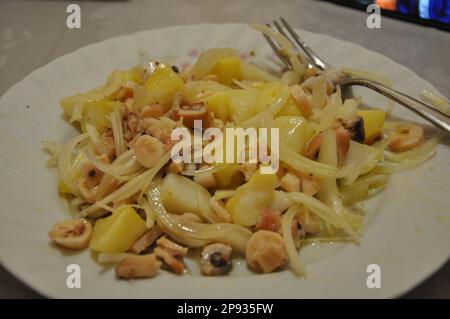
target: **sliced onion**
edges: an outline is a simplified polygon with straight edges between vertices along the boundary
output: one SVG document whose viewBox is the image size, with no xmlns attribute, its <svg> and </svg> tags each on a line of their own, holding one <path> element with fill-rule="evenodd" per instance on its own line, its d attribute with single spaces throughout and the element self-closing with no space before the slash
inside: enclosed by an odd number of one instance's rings
<svg viewBox="0 0 450 319">
<path fill-rule="evenodd" d="M 295 245 L 292 233 L 291 225 L 294 217 L 300 212 L 300 208 L 295 205 L 290 207 L 283 217 L 282 220 L 282 233 L 290 263 L 293 270 L 298 276 L 305 276 L 306 272 L 304 267 L 300 260 L 300 258 Z"/>
<path fill-rule="evenodd" d="M 114 140 L 115 144 L 116 155 L 117 157 L 121 155 L 125 150 L 125 143 L 123 133 L 122 122 L 121 118 L 120 109 L 121 105 L 116 105 L 118 106 L 115 106 L 113 111 L 109 116 L 109 118 L 111 122 L 113 133 Z"/>
<path fill-rule="evenodd" d="M 373 172 L 383 174 L 390 174 L 404 170 L 406 170 L 411 169 L 420 165 L 427 161 L 431 158 L 433 157 L 435 152 L 431 152 L 429 153 L 421 156 L 417 156 L 409 160 L 399 163 L 393 163 L 385 162 L 379 165 L 373 169 Z"/>
<path fill-rule="evenodd" d="M 311 196 L 298 192 L 292 192 L 285 195 L 292 201 L 292 202 L 303 205 L 310 211 L 315 214 L 322 219 L 327 223 L 338 228 L 343 229 L 357 244 L 359 241 L 359 235 L 351 228 L 343 217 L 336 214 L 334 210 L 323 203 L 317 199 Z"/>
<path fill-rule="evenodd" d="M 170 158 L 170 154 L 166 153 L 158 162 L 155 166 L 134 178 L 123 185 L 118 189 L 104 198 L 85 209 L 81 213 L 82 216 L 88 216 L 103 205 L 105 205 L 113 201 L 118 201 L 123 200 L 130 197 L 138 192 L 144 188 L 146 184 L 151 182 L 160 169 L 168 162 Z"/>
<path fill-rule="evenodd" d="M 146 219 L 146 225 L 148 229 L 150 229 L 154 226 L 155 222 L 155 214 L 145 197 L 142 197 L 140 204 L 144 210 L 145 211 Z"/>
<path fill-rule="evenodd" d="M 123 163 L 115 163 L 109 164 L 105 163 L 98 159 L 94 157 L 94 155 L 88 151 L 84 152 L 87 159 L 98 169 L 106 174 L 114 176 L 119 176 L 132 174 L 142 168 L 142 167 L 136 160 L 134 156 L 134 152 L 130 149 L 132 155 L 130 159 Z"/>
<path fill-rule="evenodd" d="M 253 233 L 246 228 L 236 224 L 224 223 L 208 224 L 188 222 L 175 215 L 168 214 L 163 205 L 160 196 L 159 188 L 155 187 L 148 192 L 150 205 L 155 213 L 158 224 L 164 231 L 178 241 L 191 247 L 201 247 L 212 242 L 222 242 L 228 244 L 240 252 L 245 252 L 246 243 Z"/>
<path fill-rule="evenodd" d="M 82 114 L 84 109 L 84 103 L 80 101 L 78 102 L 76 102 L 73 109 L 72 115 L 69 121 L 71 123 L 82 120 L 83 116 Z"/>
<path fill-rule="evenodd" d="M 111 253 L 101 252 L 103 253 L 99 253 L 97 257 L 97 262 L 101 264 L 116 263 L 117 263 L 121 262 L 124 258 L 132 256 L 136 256 L 136 255 L 129 253 Z"/>
<path fill-rule="evenodd" d="M 76 147 L 88 137 L 88 134 L 82 134 L 74 138 L 64 145 L 61 151 L 58 162 L 58 174 L 59 180 L 63 182 L 65 187 L 69 190 L 69 192 L 77 196 L 79 195 L 77 187 L 77 180 L 74 174 L 72 167 L 72 161 L 73 153 Z"/>
<path fill-rule="evenodd" d="M 92 142 L 93 143 L 95 144 L 99 142 L 99 134 L 96 128 L 92 124 L 88 123 L 85 124 L 86 129 L 86 133 L 90 135 L 89 136 Z"/>
<path fill-rule="evenodd" d="M 216 200 L 221 200 L 232 197 L 235 194 L 236 190 L 216 190 L 213 197 Z"/>
<path fill-rule="evenodd" d="M 303 156 L 290 149 L 286 144 L 280 141 L 280 160 L 284 162 L 293 168 L 307 174 L 312 174 L 319 177 L 337 177 L 337 171 L 336 167 L 314 161 Z"/>
<path fill-rule="evenodd" d="M 50 157 L 47 161 L 46 163 L 48 167 L 54 166 L 57 165 L 59 156 L 63 147 L 62 144 L 52 141 L 42 141 L 43 146 L 44 150 L 50 153 Z"/>
</svg>

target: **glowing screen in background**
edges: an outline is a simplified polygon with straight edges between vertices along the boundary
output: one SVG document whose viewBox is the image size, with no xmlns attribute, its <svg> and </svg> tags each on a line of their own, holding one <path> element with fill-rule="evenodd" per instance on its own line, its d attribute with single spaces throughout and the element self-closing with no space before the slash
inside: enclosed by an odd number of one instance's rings
<svg viewBox="0 0 450 319">
<path fill-rule="evenodd" d="M 450 24 L 450 0 L 351 0 L 355 3 L 366 6 L 375 2 L 381 9 L 397 12 L 405 15 L 419 17 L 423 19 L 427 19 L 437 21 L 443 23 Z"/>
<path fill-rule="evenodd" d="M 428 19 L 438 21 L 444 23 L 450 24 L 450 0 L 376 0 L 375 3 L 381 8 L 386 10 L 395 11 L 406 15 L 417 16 L 421 17 L 423 19 Z M 374 1 L 357 1 L 360 2 L 365 2 L 369 3 Z"/>
</svg>

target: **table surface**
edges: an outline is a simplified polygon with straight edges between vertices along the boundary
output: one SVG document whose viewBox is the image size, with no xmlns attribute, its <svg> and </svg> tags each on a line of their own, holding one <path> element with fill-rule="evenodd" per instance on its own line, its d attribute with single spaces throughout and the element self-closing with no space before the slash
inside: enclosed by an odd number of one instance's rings
<svg viewBox="0 0 450 319">
<path fill-rule="evenodd" d="M 325 34 L 361 45 L 373 51 L 377 51 L 406 66 L 431 83 L 444 95 L 450 97 L 450 33 L 391 19 L 382 16 L 380 29 L 367 29 L 366 24 L 366 13 L 315 0 L 254 0 L 250 1 L 232 0 L 223 1 L 215 0 L 180 0 L 86 1 L 73 1 L 1 0 L 0 8 L 0 96 L 13 85 L 35 69 L 48 63 L 59 56 L 70 52 L 80 47 L 112 37 L 172 25 L 182 24 L 239 22 L 243 23 L 264 22 L 283 15 L 294 27 Z M 450 262 L 446 263 L 438 272 L 403 297 L 413 298 L 450 298 Z M 0 266 L 0 298 L 37 298 L 42 297 L 16 279 Z M 78 3 L 81 7 L 81 29 L 67 29 L 66 24 L 66 8 L 69 3 Z"/>
</svg>

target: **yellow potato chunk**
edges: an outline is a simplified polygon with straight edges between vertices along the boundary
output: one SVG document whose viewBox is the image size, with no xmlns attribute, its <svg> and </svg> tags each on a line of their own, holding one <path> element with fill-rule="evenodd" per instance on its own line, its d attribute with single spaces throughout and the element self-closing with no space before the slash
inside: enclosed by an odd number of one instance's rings
<svg viewBox="0 0 450 319">
<path fill-rule="evenodd" d="M 122 206 L 115 210 L 111 216 L 97 220 L 94 226 L 92 238 L 89 245 L 90 249 L 99 252 L 124 252 L 131 248 L 131 247 L 147 230 L 145 222 L 131 206 Z"/>
<path fill-rule="evenodd" d="M 229 87 L 214 81 L 208 81 L 200 80 L 198 81 L 190 81 L 185 84 L 182 92 L 184 97 L 191 103 L 198 102 L 196 101 L 202 100 L 207 97 L 215 95 L 217 93 L 231 90 L 231 88 Z"/>
<path fill-rule="evenodd" d="M 208 109 L 214 113 L 214 117 L 219 119 L 225 122 L 229 120 L 228 102 L 228 98 L 225 92 L 219 92 L 208 98 L 205 101 Z"/>
<path fill-rule="evenodd" d="M 92 124 L 99 132 L 103 131 L 106 128 L 111 128 L 111 122 L 108 118 L 108 116 L 114 109 L 114 107 L 121 104 L 120 102 L 106 101 L 89 101 L 84 103 L 83 112 L 82 130 L 85 131 L 85 124 L 88 123 Z"/>
<path fill-rule="evenodd" d="M 125 72 L 125 80 L 134 82 L 140 85 L 143 84 L 144 74 L 144 70 L 142 66 L 138 65 L 136 66 L 131 68 Z"/>
<path fill-rule="evenodd" d="M 58 185 L 58 191 L 62 194 L 70 194 L 70 190 L 65 184 L 62 180 L 59 180 Z"/>
<path fill-rule="evenodd" d="M 211 73 L 217 62 L 226 57 L 237 57 L 238 55 L 235 49 L 229 48 L 213 48 L 205 51 L 201 53 L 196 62 L 192 68 L 191 74 L 194 80 L 200 80 Z"/>
<path fill-rule="evenodd" d="M 184 84 L 180 77 L 174 72 L 170 66 L 166 64 L 160 63 L 158 67 L 150 74 L 145 84 L 147 95 L 147 103 L 157 103 L 165 105 L 169 105 L 172 101 L 176 93 L 182 90 Z"/>
<path fill-rule="evenodd" d="M 241 61 L 239 57 L 233 56 L 228 56 L 220 59 L 216 64 L 213 69 L 213 74 L 217 75 L 220 83 L 227 85 L 231 85 L 234 78 L 238 80 L 242 79 L 242 74 Z"/>
<path fill-rule="evenodd" d="M 383 129 L 386 114 L 382 110 L 362 110 L 357 112 L 357 115 L 363 119 L 364 123 L 365 141 L 368 141 L 381 131 L 382 127 Z"/>
</svg>

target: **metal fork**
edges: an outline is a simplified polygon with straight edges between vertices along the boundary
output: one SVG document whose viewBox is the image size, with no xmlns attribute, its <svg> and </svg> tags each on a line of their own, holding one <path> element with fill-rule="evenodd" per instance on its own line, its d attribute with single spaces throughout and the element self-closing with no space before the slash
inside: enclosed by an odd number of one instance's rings
<svg viewBox="0 0 450 319">
<path fill-rule="evenodd" d="M 405 94 L 387 87 L 379 82 L 362 78 L 353 78 L 345 74 L 327 63 L 322 59 L 305 43 L 288 23 L 285 19 L 280 17 L 281 24 L 274 19 L 273 24 L 278 31 L 288 39 L 297 50 L 303 50 L 312 65 L 322 71 L 328 78 L 332 80 L 334 84 L 342 87 L 357 86 L 363 86 L 379 93 L 405 107 L 417 114 L 434 125 L 450 133 L 450 117 L 434 108 L 433 107 Z M 292 65 L 283 53 L 278 44 L 268 36 L 264 34 L 265 38 L 281 61 L 287 68 L 292 69 Z M 267 26 L 271 27 L 269 23 Z"/>
</svg>

